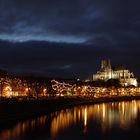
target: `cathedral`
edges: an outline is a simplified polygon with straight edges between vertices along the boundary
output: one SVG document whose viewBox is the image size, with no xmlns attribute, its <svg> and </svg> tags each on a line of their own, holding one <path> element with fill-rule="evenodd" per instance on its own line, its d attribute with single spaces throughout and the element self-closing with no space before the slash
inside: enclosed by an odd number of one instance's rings
<svg viewBox="0 0 140 140">
<path fill-rule="evenodd" d="M 138 84 L 136 78 L 134 76 L 133 72 L 132 72 L 128 69 L 124 67 L 120 67 L 113 69 L 112 69 L 111 65 L 110 60 L 102 60 L 101 63 L 101 67 L 99 71 L 98 70 L 96 74 L 93 74 L 93 81 L 101 80 L 106 81 L 110 79 L 117 79 L 119 80 L 121 85 L 124 86 L 137 86 Z"/>
</svg>

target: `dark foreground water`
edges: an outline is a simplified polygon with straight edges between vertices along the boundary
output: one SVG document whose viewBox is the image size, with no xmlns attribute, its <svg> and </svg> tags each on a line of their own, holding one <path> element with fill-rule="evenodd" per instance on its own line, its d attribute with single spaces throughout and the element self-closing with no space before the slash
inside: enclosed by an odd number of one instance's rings
<svg viewBox="0 0 140 140">
<path fill-rule="evenodd" d="M 80 106 L 69 109 L 67 109 L 53 113 L 49 115 L 39 117 L 31 120 L 23 121 L 17 123 L 6 127 L 7 128 L 1 128 L 0 133 L 0 140 L 119 140 L 123 139 L 124 140 L 128 139 L 133 140 L 140 139 L 140 101 L 134 101 L 123 102 L 107 103 L 103 103 L 95 105 Z"/>
</svg>

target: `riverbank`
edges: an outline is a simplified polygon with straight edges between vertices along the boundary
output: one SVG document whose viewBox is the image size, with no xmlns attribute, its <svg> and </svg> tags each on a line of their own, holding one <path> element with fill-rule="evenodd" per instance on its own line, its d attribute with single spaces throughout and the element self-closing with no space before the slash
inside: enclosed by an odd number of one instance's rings
<svg viewBox="0 0 140 140">
<path fill-rule="evenodd" d="M 45 115 L 62 109 L 69 108 L 74 107 L 72 106 L 82 105 L 93 104 L 109 102 L 123 101 L 140 100 L 140 96 L 123 96 L 121 97 L 106 97 L 98 98 L 80 97 L 59 97 L 55 98 L 55 97 L 37 100 L 29 100 L 21 101 L 17 100 L 1 101 L 0 104 L 0 124 L 6 124 L 14 122 L 19 120 L 23 120 L 33 118 L 41 115 Z"/>
</svg>

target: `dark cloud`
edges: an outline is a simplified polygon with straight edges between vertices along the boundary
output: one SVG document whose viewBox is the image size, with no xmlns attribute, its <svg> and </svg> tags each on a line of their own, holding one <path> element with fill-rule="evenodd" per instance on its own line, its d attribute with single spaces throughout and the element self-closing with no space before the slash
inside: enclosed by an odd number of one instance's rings
<svg viewBox="0 0 140 140">
<path fill-rule="evenodd" d="M 116 34 L 120 35 L 125 32 L 129 32 L 130 36 L 132 32 L 137 33 L 138 35 L 140 28 L 139 24 L 140 20 L 140 11 L 139 6 L 140 2 L 137 0 L 123 0 L 125 1 L 117 0 L 105 0 L 107 1 L 101 0 L 70 0 L 72 1 L 66 0 L 30 0 L 26 1 L 22 0 L 0 0 L 0 14 L 1 20 L 0 24 L 1 24 L 0 28 L 1 38 L 7 38 L 3 35 L 8 35 L 13 39 L 19 39 L 19 36 L 26 40 L 35 38 L 36 39 L 48 40 L 52 39 L 54 41 L 58 38 L 63 41 L 67 41 L 66 37 L 70 37 L 73 36 L 75 41 L 78 37 L 82 39 L 89 40 L 93 39 L 98 42 L 98 39 L 103 36 L 110 38 L 110 36 L 114 36 L 113 40 L 118 41 L 115 35 Z"/>
<path fill-rule="evenodd" d="M 139 49 L 140 43 L 139 39 L 140 33 L 140 10 L 139 6 L 140 4 L 139 0 L 74 0 L 0 0 L 0 39 L 14 42 L 0 42 L 0 64 L 2 68 L 6 68 L 18 72 L 28 72 L 28 71 L 46 75 L 57 76 L 73 77 L 75 76 L 85 78 L 94 72 L 95 72 L 101 59 L 106 58 L 111 58 L 116 65 L 120 63 L 128 65 L 132 69 L 139 75 L 140 75 L 137 70 L 140 66 L 137 60 L 139 59 Z M 55 43 L 48 43 L 50 42 L 57 42 Z"/>
<path fill-rule="evenodd" d="M 43 75 L 51 77 L 56 77 L 75 78 L 75 77 L 84 79 L 87 78 L 91 77 L 93 73 L 95 73 L 98 68 L 99 70 L 101 58 L 102 59 L 106 59 L 110 58 L 111 59 L 113 64 L 116 65 L 124 64 L 128 66 L 128 68 L 129 68 L 138 74 L 138 70 L 140 67 L 139 63 L 136 61 L 139 56 L 139 53 L 140 49 L 138 48 L 134 51 L 131 45 L 123 48 L 116 48 L 116 49 L 107 46 L 103 48 L 102 49 L 97 46 L 87 45 L 83 45 L 59 43 L 35 42 L 17 43 L 13 43 L 1 42 L 0 45 L 0 61 L 1 67 L 2 69 L 6 69 L 9 71 L 19 73 L 30 73 L 39 75 Z"/>
</svg>

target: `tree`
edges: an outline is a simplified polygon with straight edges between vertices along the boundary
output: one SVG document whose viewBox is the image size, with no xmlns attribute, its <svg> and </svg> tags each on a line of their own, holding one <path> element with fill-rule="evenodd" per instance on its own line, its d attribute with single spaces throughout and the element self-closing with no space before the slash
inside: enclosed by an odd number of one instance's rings
<svg viewBox="0 0 140 140">
<path fill-rule="evenodd" d="M 106 83 L 107 86 L 111 86 L 120 87 L 121 86 L 120 83 L 119 79 L 109 79 Z"/>
<path fill-rule="evenodd" d="M 0 81 L 0 94 L 1 98 L 3 94 L 3 91 L 5 83 L 5 79 L 3 78 L 1 78 Z"/>
</svg>

